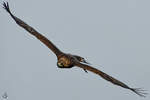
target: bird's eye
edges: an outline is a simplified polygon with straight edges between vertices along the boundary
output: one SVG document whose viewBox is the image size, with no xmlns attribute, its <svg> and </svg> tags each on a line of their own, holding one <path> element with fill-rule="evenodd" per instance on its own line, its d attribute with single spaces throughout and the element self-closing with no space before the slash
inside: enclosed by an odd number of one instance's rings
<svg viewBox="0 0 150 100">
<path fill-rule="evenodd" d="M 63 63 L 59 63 L 58 61 L 57 66 L 61 68 L 62 66 L 63 68 Z"/>
</svg>

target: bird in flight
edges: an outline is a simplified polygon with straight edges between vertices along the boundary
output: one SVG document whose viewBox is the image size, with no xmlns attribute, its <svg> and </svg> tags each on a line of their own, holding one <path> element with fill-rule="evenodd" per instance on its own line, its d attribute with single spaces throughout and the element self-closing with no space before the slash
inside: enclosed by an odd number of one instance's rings
<svg viewBox="0 0 150 100">
<path fill-rule="evenodd" d="M 77 67 L 82 68 L 85 72 L 90 71 L 100 76 L 104 79 L 114 84 L 115 85 L 117 85 L 130 90 L 137 94 L 138 95 L 142 97 L 145 97 L 145 94 L 148 94 L 146 93 L 144 93 L 142 89 L 140 88 L 132 88 L 127 85 L 124 83 L 103 72 L 104 71 L 101 71 L 95 68 L 90 65 L 89 64 L 83 57 L 76 55 L 74 55 L 66 53 L 63 52 L 59 49 L 49 40 L 44 36 L 37 31 L 26 23 L 17 17 L 10 11 L 8 2 L 3 2 L 3 7 L 10 15 L 19 26 L 23 28 L 38 39 L 50 49 L 57 57 L 57 66 L 60 68 L 71 68 L 76 66 Z"/>
</svg>

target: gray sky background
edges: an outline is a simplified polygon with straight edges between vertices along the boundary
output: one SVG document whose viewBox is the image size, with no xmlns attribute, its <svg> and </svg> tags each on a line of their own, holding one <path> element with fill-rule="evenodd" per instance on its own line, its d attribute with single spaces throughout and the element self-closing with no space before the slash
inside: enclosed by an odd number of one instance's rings
<svg viewBox="0 0 150 100">
<path fill-rule="evenodd" d="M 65 52 L 80 55 L 84 57 L 93 64 L 93 66 L 113 76 L 132 87 L 142 87 L 145 89 L 150 91 L 150 22 L 150 0 L 8 0 L 11 9 L 14 14 L 26 22 L 48 38 L 58 47 Z M 90 72 L 87 74 L 81 68 L 63 69 L 57 68 L 55 55 L 44 45 L 40 41 L 18 26 L 16 24 L 8 14 L 0 7 L 0 95 L 7 91 L 10 100 L 101 100 L 150 100 L 150 95 L 143 99 L 130 91 L 117 86 L 115 86 L 96 75 Z"/>
</svg>

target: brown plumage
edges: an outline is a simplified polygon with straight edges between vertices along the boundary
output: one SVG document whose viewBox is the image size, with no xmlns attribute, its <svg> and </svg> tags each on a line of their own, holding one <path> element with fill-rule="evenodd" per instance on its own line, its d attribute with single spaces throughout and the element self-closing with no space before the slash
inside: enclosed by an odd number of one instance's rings
<svg viewBox="0 0 150 100">
<path fill-rule="evenodd" d="M 49 49 L 53 51 L 53 53 L 55 53 L 57 57 L 57 66 L 60 68 L 71 68 L 75 66 L 79 67 L 83 69 L 84 69 L 85 72 L 87 72 L 87 70 L 92 72 L 100 76 L 104 79 L 114 84 L 130 90 L 139 95 L 140 96 L 145 97 L 145 93 L 146 94 L 145 92 L 144 94 L 140 88 L 132 88 L 128 86 L 122 82 L 114 78 L 99 70 L 90 66 L 88 62 L 86 62 L 86 60 L 82 57 L 76 55 L 68 54 L 64 53 L 57 48 L 52 42 L 38 32 L 33 28 L 27 24 L 23 21 L 12 14 L 9 8 L 8 1 L 6 4 L 4 1 L 3 6 L 3 8 L 8 12 L 18 25 L 25 29 L 26 30 L 31 34 L 34 36 L 46 45 Z"/>
</svg>

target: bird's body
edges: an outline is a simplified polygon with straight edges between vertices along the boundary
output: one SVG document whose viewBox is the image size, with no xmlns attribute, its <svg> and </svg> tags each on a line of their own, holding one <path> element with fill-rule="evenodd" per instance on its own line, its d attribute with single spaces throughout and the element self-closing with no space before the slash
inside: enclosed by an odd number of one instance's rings
<svg viewBox="0 0 150 100">
<path fill-rule="evenodd" d="M 145 97 L 145 94 L 147 93 L 143 93 L 141 89 L 137 88 L 132 88 L 128 86 L 122 82 L 116 79 L 101 71 L 95 68 L 90 66 L 89 64 L 83 57 L 76 55 L 65 53 L 64 53 L 59 49 L 49 40 L 44 36 L 38 32 L 33 28 L 27 24 L 23 21 L 12 14 L 9 8 L 8 1 L 6 4 L 4 1 L 3 6 L 3 7 L 10 15 L 15 21 L 16 23 L 27 31 L 32 35 L 34 36 L 49 48 L 52 52 L 56 54 L 57 58 L 57 66 L 60 68 L 71 68 L 77 66 L 75 67 L 79 67 L 83 69 L 84 69 L 85 72 L 90 71 L 100 76 L 104 79 L 114 84 L 115 85 L 117 85 L 130 90 L 139 95 L 140 96 Z"/>
</svg>

